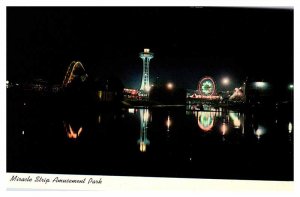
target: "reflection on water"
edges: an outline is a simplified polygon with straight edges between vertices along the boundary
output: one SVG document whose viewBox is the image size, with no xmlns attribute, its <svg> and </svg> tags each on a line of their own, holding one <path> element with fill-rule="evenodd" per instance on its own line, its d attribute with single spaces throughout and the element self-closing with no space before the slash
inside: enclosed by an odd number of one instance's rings
<svg viewBox="0 0 300 197">
<path fill-rule="evenodd" d="M 262 135 L 265 135 L 267 130 L 266 129 L 264 126 L 260 125 L 257 126 L 259 127 L 255 130 L 255 134 L 258 140 L 260 139 Z"/>
<path fill-rule="evenodd" d="M 224 136 L 228 130 L 228 125 L 226 123 L 222 123 L 221 130 L 222 135 Z"/>
<path fill-rule="evenodd" d="M 222 135 L 224 136 L 229 130 L 234 129 L 239 129 L 243 135 L 245 131 L 244 124 L 244 117 L 245 115 L 243 113 L 219 109 L 216 111 L 211 110 L 213 109 L 207 109 L 210 111 L 198 111 L 194 112 L 195 117 L 196 117 L 198 127 L 199 127 L 200 131 L 206 132 L 210 132 L 213 131 L 215 126 L 218 124 Z"/>
<path fill-rule="evenodd" d="M 198 111 L 195 115 L 196 115 L 197 120 L 199 128 L 203 131 L 206 132 L 210 131 L 213 127 L 214 126 L 215 112 Z"/>
<path fill-rule="evenodd" d="M 45 110 L 33 108 L 28 101 L 26 105 L 26 115 L 15 114 L 15 119 L 11 118 L 8 126 L 9 166 L 9 171 L 17 171 L 21 168 L 17 164 L 22 162 L 24 173 L 38 169 L 42 172 L 68 173 L 72 174 L 74 169 L 79 173 L 118 175 L 196 177 L 219 178 L 260 178 L 291 179 L 292 175 L 293 143 L 293 119 L 289 111 L 282 113 L 263 112 L 254 110 L 244 112 L 220 108 L 214 108 L 204 105 L 202 109 L 193 110 L 188 108 L 172 107 L 135 108 L 110 110 L 95 110 L 78 111 L 60 114 L 56 111 L 49 113 Z M 261 164 L 259 168 L 255 165 L 258 160 Z M 36 147 L 44 147 L 45 150 L 40 150 Z M 77 164 L 72 166 L 72 168 L 67 167 L 71 164 Z M 24 107 L 22 101 L 19 106 Z M 222 162 L 222 169 L 219 167 Z"/>
<path fill-rule="evenodd" d="M 292 133 L 293 126 L 291 122 L 289 122 L 288 127 L 289 134 L 290 133 Z"/>
<path fill-rule="evenodd" d="M 81 126 L 78 128 L 72 128 L 72 127 L 71 123 L 64 122 L 64 127 L 67 134 L 67 137 L 70 139 L 77 139 L 81 134 L 83 130 L 82 126 Z"/>
<path fill-rule="evenodd" d="M 233 122 L 234 128 L 240 128 L 241 124 L 240 115 L 239 113 L 231 112 L 230 111 L 229 115 Z"/>
<path fill-rule="evenodd" d="M 151 144 L 147 137 L 148 125 L 150 114 L 149 115 L 149 111 L 146 107 L 145 109 L 139 109 L 140 117 L 140 136 L 138 141 L 136 142 L 138 143 L 140 147 L 140 151 L 142 152 L 146 152 L 147 145 Z"/>
<path fill-rule="evenodd" d="M 171 131 L 170 130 L 171 122 L 170 115 L 168 115 L 166 123 L 167 128 L 167 132 Z"/>
</svg>

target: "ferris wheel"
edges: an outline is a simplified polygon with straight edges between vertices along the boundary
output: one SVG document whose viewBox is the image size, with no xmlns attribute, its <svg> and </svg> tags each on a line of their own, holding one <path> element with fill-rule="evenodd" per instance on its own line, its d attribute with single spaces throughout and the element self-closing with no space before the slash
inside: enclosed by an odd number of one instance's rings
<svg viewBox="0 0 300 197">
<path fill-rule="evenodd" d="M 212 77 L 206 76 L 204 77 L 199 81 L 198 86 L 198 91 L 200 95 L 205 96 L 210 96 L 215 95 L 216 91 L 216 86 L 214 81 Z"/>
</svg>

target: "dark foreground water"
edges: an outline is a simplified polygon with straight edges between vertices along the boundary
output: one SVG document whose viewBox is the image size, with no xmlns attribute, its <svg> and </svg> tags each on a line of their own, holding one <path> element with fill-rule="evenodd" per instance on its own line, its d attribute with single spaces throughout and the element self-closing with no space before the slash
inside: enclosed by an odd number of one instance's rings
<svg viewBox="0 0 300 197">
<path fill-rule="evenodd" d="M 293 113 L 292 108 L 285 104 L 281 104 L 271 109 L 259 109 L 246 112 L 233 111 L 220 108 L 216 109 L 205 105 L 205 111 L 194 111 L 189 107 L 171 107 L 141 108 L 123 108 L 111 109 L 81 108 L 79 104 L 73 108 L 66 108 L 53 98 L 12 96 L 8 93 L 7 108 L 7 172 L 14 172 L 110 175 L 203 178 L 231 179 L 274 180 L 293 180 Z"/>
</svg>

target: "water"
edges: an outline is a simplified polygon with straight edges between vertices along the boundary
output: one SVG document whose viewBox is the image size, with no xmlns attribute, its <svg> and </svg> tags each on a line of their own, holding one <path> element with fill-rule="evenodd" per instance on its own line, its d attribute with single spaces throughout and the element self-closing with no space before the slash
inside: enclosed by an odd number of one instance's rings
<svg viewBox="0 0 300 197">
<path fill-rule="evenodd" d="M 270 110 L 258 110 L 243 112 L 205 106 L 203 111 L 191 110 L 191 106 L 185 107 L 122 108 L 104 110 L 89 108 L 82 108 L 66 109 L 53 98 L 23 98 L 8 97 L 7 108 L 7 172 L 81 174 L 169 177 L 228 179 L 275 180 L 293 180 L 293 112 L 284 105 Z"/>
</svg>

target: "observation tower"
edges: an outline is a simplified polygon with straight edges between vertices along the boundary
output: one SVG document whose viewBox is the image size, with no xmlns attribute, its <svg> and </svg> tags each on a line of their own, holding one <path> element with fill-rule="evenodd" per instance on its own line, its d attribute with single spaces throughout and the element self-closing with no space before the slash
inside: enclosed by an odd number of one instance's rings
<svg viewBox="0 0 300 197">
<path fill-rule="evenodd" d="M 149 92 L 150 88 L 149 79 L 150 75 L 149 74 L 149 69 L 150 61 L 154 56 L 154 54 L 152 53 L 150 53 L 150 49 L 145 48 L 144 51 L 144 52 L 139 53 L 139 57 L 142 58 L 143 62 L 143 70 L 142 81 L 140 90 L 143 92 Z"/>
</svg>

